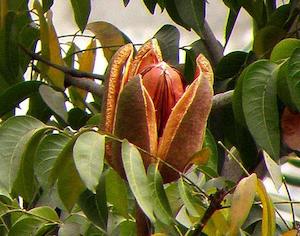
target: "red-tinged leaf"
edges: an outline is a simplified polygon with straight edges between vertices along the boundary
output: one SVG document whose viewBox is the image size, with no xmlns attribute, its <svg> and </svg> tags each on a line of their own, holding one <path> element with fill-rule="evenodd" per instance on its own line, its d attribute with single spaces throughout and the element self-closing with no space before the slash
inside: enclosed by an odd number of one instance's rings
<svg viewBox="0 0 300 236">
<path fill-rule="evenodd" d="M 198 78 L 189 86 L 181 98 L 175 106 L 167 122 L 162 138 L 161 138 L 158 150 L 158 156 L 180 171 L 184 170 L 189 162 L 189 159 L 196 151 L 201 150 L 204 139 L 207 120 L 209 115 L 212 103 L 213 91 L 212 86 L 213 80 L 210 66 L 207 60 L 200 55 L 202 62 L 198 64 L 200 69 Z M 178 178 L 178 174 L 165 165 L 161 165 L 161 171 L 164 181 L 169 182 Z"/>
<path fill-rule="evenodd" d="M 132 59 L 133 50 L 133 46 L 131 44 L 127 44 L 119 49 L 114 55 L 111 61 L 107 79 L 106 80 L 105 89 L 103 99 L 104 102 L 103 107 L 103 118 L 102 129 L 112 134 L 115 117 L 116 108 L 118 96 L 121 89 L 121 85 L 124 83 L 121 75 L 124 70 L 127 66 L 126 65 L 130 63 Z"/>
<path fill-rule="evenodd" d="M 150 97 L 143 86 L 142 81 L 139 77 L 135 77 L 126 84 L 120 95 L 119 101 L 117 105 L 117 109 L 114 133 L 118 138 L 126 138 L 130 142 L 152 154 L 156 155 L 157 143 L 157 132 L 155 118 L 155 109 Z M 113 144 L 114 158 L 112 161 L 113 166 L 121 173 L 123 172 L 122 167 L 121 158 L 118 158 L 120 150 L 118 142 Z M 151 157 L 148 155 L 142 154 L 144 163 L 146 167 L 152 162 Z"/>
<path fill-rule="evenodd" d="M 94 33 L 96 37 L 100 42 L 103 48 L 103 52 L 106 59 L 108 60 L 109 62 L 112 57 L 122 45 L 124 45 L 130 42 L 126 35 L 123 34 L 118 28 L 111 24 L 107 22 L 101 21 L 96 21 L 98 22 L 93 22 L 88 24 L 86 28 L 88 30 L 89 30 Z"/>
<path fill-rule="evenodd" d="M 210 158 L 212 154 L 212 150 L 208 147 L 204 147 L 206 148 L 203 148 L 199 151 L 193 154 L 191 158 L 190 157 L 190 162 L 191 164 L 202 165 L 202 166 L 207 164 L 209 159 Z"/>
<path fill-rule="evenodd" d="M 138 51 L 131 64 L 130 67 L 128 74 L 129 79 L 132 78 L 136 75 L 141 72 L 148 66 L 152 64 L 156 64 L 163 61 L 162 54 L 160 48 L 156 39 L 150 39 L 152 40 L 148 40 L 145 44 L 144 43 Z"/>
<path fill-rule="evenodd" d="M 276 234 L 275 233 L 275 212 L 273 204 L 261 180 L 258 180 L 257 183 L 257 192 L 262 204 L 263 215 L 262 222 L 262 236 L 267 236 Z"/>
<path fill-rule="evenodd" d="M 245 221 L 248 216 L 253 203 L 256 192 L 257 181 L 257 177 L 256 174 L 253 174 L 248 177 L 243 178 L 238 184 L 233 194 L 232 199 L 230 215 L 230 231 L 229 235 L 237 235 L 239 231 L 240 228 Z"/>
<path fill-rule="evenodd" d="M 281 120 L 282 138 L 285 144 L 290 148 L 294 150 L 300 151 L 300 113 L 292 111 L 287 107 L 286 107 L 283 112 L 282 117 L 281 115 Z"/>
</svg>

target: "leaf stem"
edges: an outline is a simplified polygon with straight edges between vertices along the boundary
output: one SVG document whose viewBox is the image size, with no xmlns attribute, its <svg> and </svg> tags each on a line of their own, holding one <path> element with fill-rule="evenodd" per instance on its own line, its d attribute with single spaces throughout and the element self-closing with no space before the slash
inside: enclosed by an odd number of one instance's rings
<svg viewBox="0 0 300 236">
<path fill-rule="evenodd" d="M 240 167 L 244 172 L 247 176 L 250 176 L 250 174 L 245 168 L 242 164 L 230 151 L 231 150 L 228 150 L 224 144 L 220 141 L 218 141 L 218 143 L 228 154 Z"/>
</svg>

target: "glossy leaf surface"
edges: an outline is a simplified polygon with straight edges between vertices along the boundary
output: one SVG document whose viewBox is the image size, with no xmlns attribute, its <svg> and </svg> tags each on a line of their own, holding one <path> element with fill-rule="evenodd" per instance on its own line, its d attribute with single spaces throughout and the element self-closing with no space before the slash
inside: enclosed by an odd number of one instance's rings
<svg viewBox="0 0 300 236">
<path fill-rule="evenodd" d="M 279 156 L 279 144 L 280 140 L 279 123 L 279 116 L 277 106 L 276 82 L 274 72 L 276 65 L 267 61 L 259 61 L 248 67 L 243 80 L 242 101 L 243 109 L 247 125 L 256 142 L 275 160 L 277 160 Z"/>
</svg>

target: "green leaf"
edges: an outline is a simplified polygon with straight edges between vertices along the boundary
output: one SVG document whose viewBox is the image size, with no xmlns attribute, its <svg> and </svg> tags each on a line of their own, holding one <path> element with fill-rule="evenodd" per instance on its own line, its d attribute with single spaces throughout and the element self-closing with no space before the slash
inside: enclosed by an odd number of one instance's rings
<svg viewBox="0 0 300 236">
<path fill-rule="evenodd" d="M 39 228 L 43 223 L 42 221 L 36 218 L 32 217 L 27 217 L 17 221 L 11 228 L 9 231 L 8 236 L 17 236 L 15 235 L 30 236 L 35 235 Z"/>
<path fill-rule="evenodd" d="M 300 39 L 290 38 L 286 38 L 288 39 L 284 39 L 277 44 L 276 45 L 273 49 L 270 58 L 270 60 L 274 62 L 282 60 L 287 58 L 290 57 L 296 48 L 300 48 Z"/>
<path fill-rule="evenodd" d="M 87 24 L 91 9 L 91 4 L 90 0 L 71 0 L 71 2 L 75 19 L 76 22 L 81 32 L 83 32 Z"/>
<path fill-rule="evenodd" d="M 221 80 L 235 77 L 237 75 L 242 71 L 244 65 L 245 65 L 248 55 L 248 53 L 240 51 L 235 51 L 224 56 L 217 65 L 215 73 L 215 78 L 216 76 L 217 80 Z"/>
<path fill-rule="evenodd" d="M 155 206 L 154 211 L 154 213 L 157 219 L 166 225 L 174 225 L 175 221 L 172 216 L 172 211 L 165 192 L 164 189 L 163 185 L 163 181 L 158 169 L 158 165 L 157 164 L 148 166 L 148 176 L 150 183 L 150 184 L 152 191 L 152 196 L 153 202 Z"/>
<path fill-rule="evenodd" d="M 89 119 L 91 117 L 88 113 L 83 110 L 80 109 L 80 108 L 74 107 L 76 108 L 72 108 L 68 113 L 68 122 L 72 129 L 77 130 L 78 130 L 82 127 L 86 125 L 86 123 Z M 97 125 L 99 124 L 98 122 Z"/>
<path fill-rule="evenodd" d="M 49 177 L 52 170 L 54 166 L 54 164 L 59 155 L 67 143 L 70 139 L 70 138 L 63 134 L 51 134 L 44 137 L 39 144 L 36 151 L 36 155 L 35 160 L 34 167 L 37 178 L 40 184 L 44 189 L 48 189 L 49 185 Z"/>
<path fill-rule="evenodd" d="M 55 114 L 56 114 L 66 122 L 67 122 L 68 112 L 67 114 L 65 103 L 65 98 L 63 93 L 55 90 L 49 86 L 45 85 L 41 85 L 39 88 L 39 92 L 41 96 L 44 101 Z"/>
<path fill-rule="evenodd" d="M 234 91 L 232 105 L 234 116 L 235 119 L 241 126 L 246 127 L 245 114 L 244 116 L 243 105 L 243 81 L 245 77 L 247 70 L 247 68 L 245 68 L 242 73 L 239 77 L 236 84 Z"/>
<path fill-rule="evenodd" d="M 279 119 L 279 115 L 277 107 L 277 92 L 275 74 L 276 65 L 268 61 L 262 60 L 263 61 L 258 61 L 249 66 L 245 73 L 243 81 L 242 102 L 245 119 L 248 127 L 257 144 L 259 145 L 276 161 L 279 157 L 280 140 Z"/>
<path fill-rule="evenodd" d="M 178 187 L 180 196 L 190 216 L 198 218 L 201 216 L 203 209 L 203 208 L 199 203 L 199 199 L 192 195 L 192 192 L 188 185 L 187 185 L 183 179 L 184 178 L 180 178 L 178 182 Z"/>
<path fill-rule="evenodd" d="M 23 101 L 27 98 L 38 92 L 38 88 L 43 83 L 39 81 L 24 81 L 26 82 L 21 82 L 14 85 L 10 87 L 6 90 L 0 94 L 0 116 L 1 116 L 17 107 L 19 103 Z"/>
<path fill-rule="evenodd" d="M 190 27 L 198 34 L 201 36 L 202 34 L 201 32 L 203 27 L 205 16 L 206 1 L 204 0 L 187 0 L 183 1 L 179 0 L 175 0 L 174 3 L 176 6 L 178 13 L 180 17 L 184 22 L 186 24 Z"/>
<path fill-rule="evenodd" d="M 44 128 L 37 129 L 27 133 L 22 140 L 18 143 L 17 148 L 13 155 L 13 159 L 19 159 L 20 161 L 18 170 L 13 170 L 18 173 L 16 178 L 14 182 L 12 192 L 17 196 L 22 196 L 26 202 L 31 203 L 33 200 L 37 191 L 37 184 L 36 179 L 34 173 L 34 164 L 35 154 L 38 144 L 40 140 L 44 135 L 46 131 L 50 129 L 49 127 L 42 127 Z"/>
<path fill-rule="evenodd" d="M 124 180 L 119 176 L 117 172 L 112 169 L 110 169 L 106 172 L 105 177 L 106 184 L 105 182 L 106 190 L 106 196 L 107 200 L 112 206 L 112 210 L 125 218 L 128 218 L 128 189 Z"/>
<path fill-rule="evenodd" d="M 122 144 L 122 159 L 125 171 L 126 176 L 130 187 L 140 207 L 152 222 L 156 222 L 153 214 L 153 206 L 151 190 L 144 166 L 143 161 L 139 152 L 135 147 L 126 140 Z"/>
<path fill-rule="evenodd" d="M 145 5 L 146 5 L 147 9 L 152 13 L 150 14 L 154 14 L 156 4 L 157 4 L 156 0 L 143 0 Z"/>
<path fill-rule="evenodd" d="M 115 26 L 107 22 L 101 21 L 96 21 L 98 22 L 93 22 L 88 24 L 87 26 L 87 30 L 89 30 L 94 33 L 96 38 L 100 41 L 102 47 L 106 47 L 103 50 L 104 55 L 107 61 L 109 62 L 111 58 L 115 53 L 118 49 L 121 46 L 131 42 L 129 38 L 121 31 Z"/>
<path fill-rule="evenodd" d="M 281 28 L 276 26 L 270 25 L 268 25 L 257 32 L 254 39 L 253 44 L 253 50 L 258 58 L 262 58 L 269 57 L 274 46 L 285 36 L 286 32 Z"/>
<path fill-rule="evenodd" d="M 69 150 L 67 158 L 66 157 L 63 164 L 64 165 L 59 167 L 63 170 L 61 170 L 58 177 L 57 188 L 59 196 L 64 205 L 67 209 L 70 212 L 78 200 L 80 195 L 84 190 L 85 188 L 83 183 L 76 169 L 76 167 L 73 158 L 72 152 L 73 151 Z"/>
<path fill-rule="evenodd" d="M 81 193 L 79 198 L 78 203 L 80 207 L 89 220 L 91 220 L 94 224 L 103 229 L 107 229 L 108 211 L 106 200 L 105 187 L 105 182 L 104 177 L 102 177 L 98 186 L 96 194 L 95 194 L 88 190 L 86 190 L 82 193 Z"/>
<path fill-rule="evenodd" d="M 51 110 L 45 103 L 38 92 L 31 95 L 31 97 L 29 99 L 29 105 L 28 110 L 26 114 L 34 117 L 45 123 L 47 123 L 52 115 L 53 113 Z"/>
<path fill-rule="evenodd" d="M 49 175 L 48 179 L 49 183 L 49 186 L 53 186 L 57 180 L 59 176 L 63 170 L 64 166 L 65 166 L 69 159 L 73 159 L 73 147 L 76 140 L 76 138 L 72 138 L 74 139 L 69 139 L 66 144 L 63 145 L 63 149 L 60 145 L 57 145 L 59 150 L 55 150 L 54 153 L 56 155 L 58 151 L 59 153 L 59 154 L 55 160 L 55 162 L 52 169 L 48 171 L 50 172 Z"/>
<path fill-rule="evenodd" d="M 245 221 L 248 216 L 254 200 L 256 192 L 257 181 L 257 177 L 255 173 L 251 175 L 242 179 L 238 184 L 233 194 L 232 199 L 230 211 L 230 231 L 229 235 L 237 235 L 239 231 L 239 230 Z"/>
<path fill-rule="evenodd" d="M 169 25 L 165 25 L 159 29 L 154 36 L 158 41 L 160 49 L 161 49 L 164 61 L 168 63 L 173 65 L 177 65 L 179 62 L 179 43 L 180 35 L 179 31 L 175 26 Z"/>
<path fill-rule="evenodd" d="M 50 207 L 46 206 L 40 206 L 42 207 L 37 207 L 30 210 L 29 212 L 37 216 L 41 217 L 50 221 L 55 221 L 59 222 L 59 218 L 55 210 Z"/>
<path fill-rule="evenodd" d="M 95 132 L 91 131 L 82 134 L 78 137 L 76 141 L 73 149 L 73 153 L 75 165 L 82 180 L 87 188 L 94 193 L 96 192 L 96 188 L 99 182 L 100 177 L 102 173 L 104 163 L 105 143 L 105 136 Z"/>
<path fill-rule="evenodd" d="M 273 160 L 270 157 L 265 151 L 264 154 L 264 160 L 268 171 L 274 184 L 278 192 L 279 190 L 282 185 L 282 175 L 280 166 Z"/>
<path fill-rule="evenodd" d="M 4 188 L 8 192 L 10 192 L 12 188 L 12 185 L 17 175 L 17 171 L 20 164 L 20 159 L 14 159 L 21 156 L 15 156 L 15 152 L 18 151 L 18 145 L 24 138 L 28 133 L 32 132 L 37 129 L 45 127 L 43 123 L 36 119 L 32 117 L 26 116 L 20 116 L 18 117 L 13 117 L 4 122 L 0 128 L 0 157 L 1 161 L 0 172 L 0 183 L 1 189 Z"/>
<path fill-rule="evenodd" d="M 300 48 L 296 48 L 298 49 L 295 49 L 288 62 L 288 72 L 287 70 L 288 75 L 288 79 L 287 81 L 291 97 L 293 102 L 297 108 L 298 111 L 300 111 L 300 99 L 299 95 L 300 87 L 300 79 L 299 81 L 300 73 Z"/>
<path fill-rule="evenodd" d="M 214 138 L 211 132 L 207 129 L 206 128 L 206 132 L 204 142 L 202 148 L 208 148 L 211 150 L 211 154 L 207 164 L 205 166 L 212 169 L 215 173 L 218 173 L 218 152 L 216 143 Z"/>
<path fill-rule="evenodd" d="M 80 225 L 77 223 L 72 222 L 68 222 L 63 224 L 62 225 L 59 229 L 58 234 L 60 236 L 71 236 L 69 235 L 76 236 L 81 236 L 80 231 Z"/>
<path fill-rule="evenodd" d="M 42 0 L 43 11 L 46 12 L 52 7 L 54 0 Z"/>
</svg>

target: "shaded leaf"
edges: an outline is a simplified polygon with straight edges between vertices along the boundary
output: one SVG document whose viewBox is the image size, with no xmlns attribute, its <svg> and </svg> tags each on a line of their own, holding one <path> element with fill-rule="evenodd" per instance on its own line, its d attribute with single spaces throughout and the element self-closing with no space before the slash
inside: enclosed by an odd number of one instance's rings
<svg viewBox="0 0 300 236">
<path fill-rule="evenodd" d="M 175 26 L 169 25 L 164 25 L 164 26 L 159 29 L 159 30 L 154 36 L 157 40 L 163 56 L 164 61 L 168 63 L 173 65 L 177 65 L 179 62 L 179 43 L 180 35 L 179 31 Z"/>
<path fill-rule="evenodd" d="M 122 144 L 122 159 L 125 171 L 126 176 L 130 187 L 140 207 L 152 222 L 155 222 L 155 219 L 153 213 L 152 195 L 149 183 L 144 166 L 143 161 L 139 152 L 132 144 L 125 140 Z"/>
<path fill-rule="evenodd" d="M 20 103 L 34 94 L 38 92 L 38 88 L 43 83 L 39 81 L 25 81 L 16 84 L 10 87 L 6 90 L 0 94 L 0 116 L 1 116 L 8 112 L 17 107 L 19 103 Z"/>
<path fill-rule="evenodd" d="M 258 180 L 257 185 L 257 192 L 260 199 L 262 203 L 263 216 L 262 221 L 262 236 L 274 235 L 275 231 L 275 212 L 273 204 L 262 182 L 260 181 L 262 180 Z"/>
<path fill-rule="evenodd" d="M 46 12 L 47 11 L 52 7 L 54 0 L 42 0 L 43 11 Z"/>
<path fill-rule="evenodd" d="M 111 58 L 115 53 L 118 49 L 120 47 L 130 42 L 129 38 L 115 26 L 107 22 L 101 21 L 96 21 L 98 22 L 93 22 L 88 24 L 87 26 L 87 30 L 89 30 L 94 33 L 96 37 L 100 42 L 101 46 L 104 47 L 103 50 L 104 55 L 107 61 L 110 61 Z"/>
<path fill-rule="evenodd" d="M 46 189 L 50 188 L 49 187 L 49 177 L 52 170 L 54 166 L 54 164 L 58 156 L 64 147 L 70 139 L 70 138 L 65 135 L 61 134 L 52 134 L 45 136 L 40 142 L 36 151 L 36 155 L 34 165 L 34 169 L 38 180 L 42 187 Z"/>
<path fill-rule="evenodd" d="M 113 212 L 115 212 L 120 215 L 121 215 L 125 218 L 128 218 L 128 198 L 129 198 L 128 194 L 128 190 L 126 184 L 122 178 L 117 174 L 117 172 L 112 169 L 110 169 L 106 172 L 105 177 L 106 195 L 107 201 L 111 204 L 113 208 Z"/>
<path fill-rule="evenodd" d="M 63 93 L 55 90 L 49 86 L 45 85 L 41 85 L 39 88 L 39 92 L 41 96 L 44 101 L 55 114 L 56 114 L 66 122 L 68 116 L 65 105 L 65 98 Z"/>
<path fill-rule="evenodd" d="M 264 58 L 269 57 L 274 46 L 284 37 L 286 32 L 281 28 L 272 25 L 268 25 L 257 32 L 254 39 L 253 44 L 253 50 L 258 58 Z"/>
<path fill-rule="evenodd" d="M 67 142 L 62 148 L 60 147 L 56 148 L 59 149 L 55 151 L 55 154 L 59 152 L 59 154 L 55 160 L 55 162 L 52 169 L 50 170 L 49 171 L 49 178 L 48 176 L 49 185 L 52 187 L 55 183 L 63 170 L 69 159 L 73 159 L 73 152 L 72 154 L 74 144 L 76 140 L 74 137 L 73 139 L 69 139 Z"/>
<path fill-rule="evenodd" d="M 239 181 L 239 182 L 234 192 L 232 197 L 232 201 L 230 211 L 230 235 L 237 235 L 239 231 L 239 230 L 245 221 L 248 216 L 253 203 L 256 192 L 257 181 L 257 177 L 256 174 L 253 174 L 248 177 L 246 177 Z"/>
<path fill-rule="evenodd" d="M 204 24 L 206 1 L 204 0 L 189 0 L 183 1 L 179 0 L 175 0 L 174 3 L 176 6 L 179 15 L 183 22 L 191 28 L 198 34 L 201 36 L 202 34 L 201 32 Z"/>
<path fill-rule="evenodd" d="M 277 93 L 276 82 L 274 72 L 276 65 L 267 61 L 258 61 L 249 66 L 245 73 L 243 81 L 242 100 L 243 109 L 247 125 L 257 144 L 259 145 L 276 161 L 279 157 L 280 136 L 279 125 L 279 116 L 277 106 Z"/>
<path fill-rule="evenodd" d="M 157 164 L 153 164 L 148 167 L 148 169 L 147 173 L 152 191 L 152 200 L 155 207 L 154 209 L 154 213 L 157 219 L 158 220 L 165 224 L 169 226 L 175 224 L 172 214 L 171 208 L 165 192 L 164 189 L 163 185 L 163 181 L 158 169 L 158 165 Z"/>
<path fill-rule="evenodd" d="M 280 167 L 273 159 L 271 159 L 269 155 L 265 152 L 264 153 L 264 160 L 269 173 L 277 191 L 279 191 L 280 188 L 282 184 L 282 175 Z"/>
<path fill-rule="evenodd" d="M 90 131 L 82 134 L 78 137 L 74 145 L 73 152 L 74 160 L 76 168 L 82 180 L 87 188 L 94 193 L 96 192 L 96 188 L 99 182 L 102 172 L 104 163 L 105 143 L 105 136 L 95 132 Z"/>
<path fill-rule="evenodd" d="M 87 121 L 92 117 L 88 113 L 81 109 L 76 107 L 76 108 L 71 109 L 68 113 L 68 122 L 71 127 L 75 130 L 79 130 L 79 129 L 87 124 Z M 96 125 L 100 124 L 100 122 L 99 122 L 94 125 Z"/>
<path fill-rule="evenodd" d="M 300 79 L 299 81 L 300 75 L 300 48 L 298 48 L 294 50 L 288 62 L 288 72 L 287 70 L 288 75 L 288 79 L 287 81 L 291 97 L 291 98 L 293 102 L 297 108 L 298 111 L 300 111 L 300 99 L 299 95 L 300 87 Z"/>
<path fill-rule="evenodd" d="M 237 75 L 242 71 L 243 67 L 244 66 L 248 56 L 248 53 L 240 51 L 236 51 L 226 55 L 221 59 L 216 68 L 215 75 L 216 78 L 221 80 L 231 78 Z"/>
<path fill-rule="evenodd" d="M 50 129 L 49 127 L 44 127 L 39 129 L 34 130 L 25 135 L 23 140 L 18 143 L 17 147 L 17 151 L 15 151 L 13 155 L 13 159 L 19 159 L 20 161 L 19 168 L 14 170 L 18 173 L 13 185 L 13 189 L 11 190 L 15 193 L 15 197 L 21 195 L 26 202 L 31 203 L 37 192 L 37 186 L 36 179 L 34 173 L 34 164 L 35 154 L 38 144 L 46 131 Z"/>
<path fill-rule="evenodd" d="M 17 170 L 19 166 L 20 162 L 20 156 L 16 156 L 14 153 L 18 150 L 18 145 L 24 138 L 28 133 L 33 132 L 37 129 L 45 127 L 45 125 L 38 120 L 32 117 L 27 116 L 21 116 L 17 117 L 13 117 L 4 122 L 0 128 L 0 155 L 1 163 L 0 170 L 0 180 L 1 190 L 2 188 L 9 192 L 12 190 L 12 185 L 17 175 Z M 18 157 L 18 159 L 14 158 Z"/>
<path fill-rule="evenodd" d="M 83 32 L 87 24 L 91 9 L 91 4 L 90 0 L 71 0 L 71 2 L 75 19 L 77 25 L 81 31 L 82 32 Z"/>
<path fill-rule="evenodd" d="M 71 211 L 75 204 L 77 202 L 80 195 L 84 190 L 85 188 L 83 183 L 76 169 L 76 167 L 73 159 L 72 152 L 70 151 L 62 166 L 59 167 L 63 170 L 61 170 L 58 177 L 57 186 L 58 193 L 61 200 L 64 205 L 69 212 Z"/>
<path fill-rule="evenodd" d="M 97 190 L 96 194 L 95 194 L 88 190 L 86 190 L 82 193 L 80 195 L 78 202 L 79 205 L 82 210 L 88 218 L 90 220 L 96 225 L 102 229 L 106 229 L 107 225 L 108 215 L 108 211 L 106 202 L 105 185 L 104 177 L 102 177 L 97 188 Z"/>
</svg>

